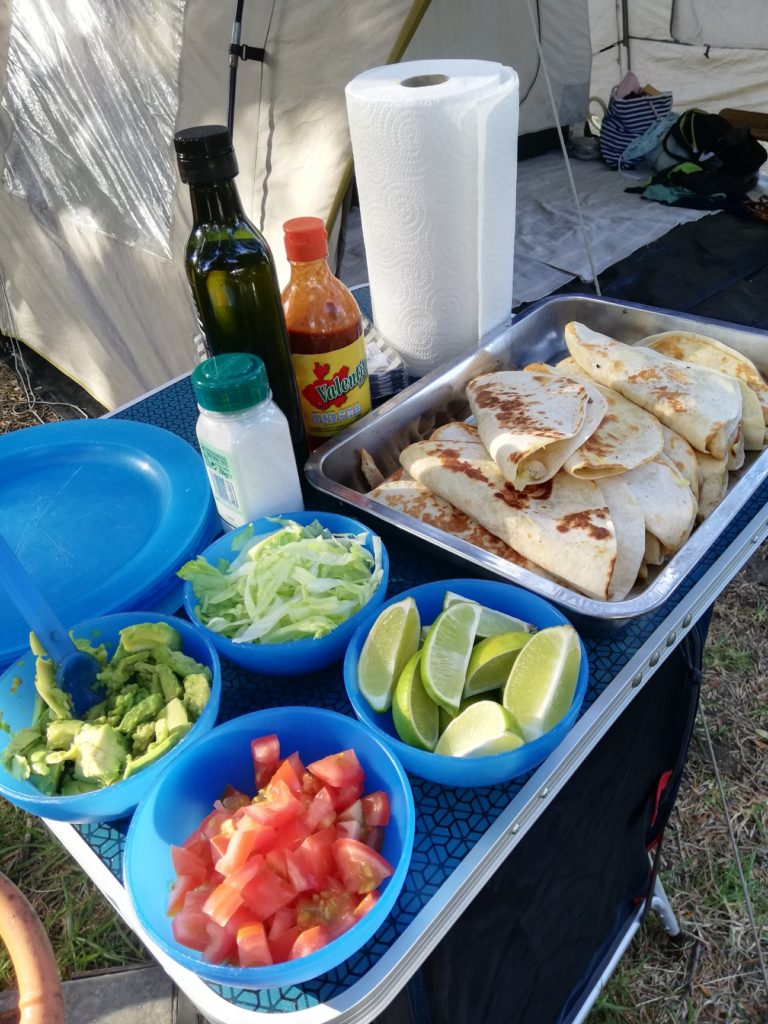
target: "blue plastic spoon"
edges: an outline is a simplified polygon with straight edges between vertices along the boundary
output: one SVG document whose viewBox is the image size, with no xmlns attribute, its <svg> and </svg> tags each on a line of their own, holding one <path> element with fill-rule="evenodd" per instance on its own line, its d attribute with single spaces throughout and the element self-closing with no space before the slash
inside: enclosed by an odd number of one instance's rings
<svg viewBox="0 0 768 1024">
<path fill-rule="evenodd" d="M 75 715 L 81 717 L 99 698 L 96 674 L 102 669 L 96 658 L 77 649 L 37 585 L 26 570 L 1 533 L 0 535 L 0 579 L 13 603 L 37 637 L 56 666 L 56 677 L 58 685 L 72 697 Z"/>
</svg>

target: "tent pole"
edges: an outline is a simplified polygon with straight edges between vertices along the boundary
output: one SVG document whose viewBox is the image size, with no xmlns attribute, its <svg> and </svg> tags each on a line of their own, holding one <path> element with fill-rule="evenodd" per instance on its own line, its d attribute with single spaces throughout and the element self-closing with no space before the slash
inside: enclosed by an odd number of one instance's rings
<svg viewBox="0 0 768 1024">
<path fill-rule="evenodd" d="M 621 41 L 626 50 L 627 70 L 631 70 L 632 66 L 630 44 L 629 11 L 628 4 L 629 0 L 621 0 L 621 5 L 623 29 L 623 33 Z"/>
</svg>

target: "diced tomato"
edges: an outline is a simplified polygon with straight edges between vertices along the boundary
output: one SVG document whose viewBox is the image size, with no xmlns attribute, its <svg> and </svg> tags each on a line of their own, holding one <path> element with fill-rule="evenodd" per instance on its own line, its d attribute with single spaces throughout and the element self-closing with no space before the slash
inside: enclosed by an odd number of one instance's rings
<svg viewBox="0 0 768 1024">
<path fill-rule="evenodd" d="M 335 826 L 340 837 L 344 836 L 358 841 L 362 839 L 362 827 L 360 823 L 355 821 L 337 821 Z"/>
<path fill-rule="evenodd" d="M 358 799 L 342 811 L 339 812 L 337 818 L 338 822 L 343 822 L 350 821 L 358 823 L 363 828 L 364 820 L 364 816 L 362 800 Z"/>
<path fill-rule="evenodd" d="M 274 848 L 278 849 L 291 850 L 296 848 L 310 835 L 312 831 L 302 818 L 298 817 L 277 829 L 274 841 Z"/>
<path fill-rule="evenodd" d="M 361 800 L 362 805 L 364 821 L 366 827 L 385 826 L 389 823 L 390 817 L 390 805 L 388 795 L 383 791 L 376 791 L 365 796 Z"/>
<path fill-rule="evenodd" d="M 271 849 L 265 855 L 265 860 L 268 867 L 280 877 L 284 879 L 288 879 L 288 875 L 285 857 L 285 851 L 281 849 Z"/>
<path fill-rule="evenodd" d="M 379 826 L 372 826 L 365 831 L 363 835 L 362 840 L 365 844 L 375 851 L 380 852 L 383 845 L 384 833 L 383 827 Z"/>
<path fill-rule="evenodd" d="M 234 871 L 224 879 L 227 885 L 237 892 L 241 892 L 248 882 L 264 869 L 265 863 L 265 857 L 260 854 L 252 854 L 245 864 Z"/>
<path fill-rule="evenodd" d="M 209 839 L 223 831 L 225 827 L 225 822 L 231 822 L 231 816 L 229 812 L 215 809 L 203 821 L 200 827 L 200 831 Z"/>
<path fill-rule="evenodd" d="M 251 799 L 247 794 L 231 785 L 225 787 L 220 800 L 222 807 L 230 813 L 250 803 Z"/>
<path fill-rule="evenodd" d="M 269 926 L 268 937 L 271 942 L 280 937 L 283 933 L 296 926 L 297 921 L 296 912 L 292 907 L 283 907 L 272 916 Z"/>
<path fill-rule="evenodd" d="M 184 906 L 186 897 L 199 883 L 194 877 L 184 874 L 177 875 L 170 894 L 167 907 L 167 913 L 170 915 L 176 914 Z"/>
<path fill-rule="evenodd" d="M 232 956 L 236 948 L 236 935 L 209 919 L 207 924 L 208 942 L 202 952 L 203 958 L 207 963 L 223 963 Z"/>
<path fill-rule="evenodd" d="M 267 785 L 279 764 L 280 758 L 280 749 L 278 737 L 274 734 L 251 740 L 251 752 L 254 768 L 255 787 L 257 792 Z"/>
<path fill-rule="evenodd" d="M 211 837 L 209 841 L 212 861 L 213 865 L 217 867 L 219 860 L 226 854 L 230 841 L 230 836 L 221 832 Z"/>
<path fill-rule="evenodd" d="M 276 836 L 276 830 L 269 826 L 261 824 L 255 821 L 249 816 L 244 814 L 238 823 L 237 828 L 238 831 L 253 831 L 256 835 L 253 851 L 258 852 L 269 848 L 274 844 Z"/>
<path fill-rule="evenodd" d="M 209 868 L 212 864 L 210 848 L 208 839 L 202 831 L 199 829 L 185 840 L 181 848 L 187 850 L 200 861 L 205 869 Z"/>
<path fill-rule="evenodd" d="M 301 933 L 301 929 L 297 926 L 293 926 L 282 933 L 270 941 L 271 952 L 275 963 L 283 962 L 290 959 L 293 946 Z"/>
<path fill-rule="evenodd" d="M 286 850 L 285 856 L 289 882 L 297 893 L 316 890 L 319 883 L 308 861 L 302 854 L 300 850 Z"/>
<path fill-rule="evenodd" d="M 243 809 L 243 813 L 257 822 L 277 828 L 298 816 L 302 809 L 302 802 L 295 797 L 284 780 L 278 779 L 268 785 L 252 804 Z"/>
<path fill-rule="evenodd" d="M 314 797 L 305 814 L 305 819 L 307 826 L 310 831 L 327 828 L 334 823 L 336 816 L 336 811 L 333 797 L 327 788 L 323 787 Z"/>
<path fill-rule="evenodd" d="M 285 758 L 274 773 L 270 781 L 270 787 L 278 780 L 284 781 L 294 796 L 299 797 L 302 795 L 302 784 L 301 780 L 303 773 L 303 766 L 300 774 L 296 774 L 295 763 L 289 758 Z"/>
<path fill-rule="evenodd" d="M 269 946 L 264 926 L 261 922 L 256 922 L 238 930 L 236 939 L 239 963 L 241 967 L 257 967 L 272 964 L 273 960 Z"/>
<path fill-rule="evenodd" d="M 180 944 L 195 950 L 202 952 L 209 943 L 210 939 L 207 929 L 207 925 L 210 919 L 200 910 L 193 910 L 183 909 L 174 916 L 171 923 L 173 938 Z"/>
<path fill-rule="evenodd" d="M 297 895 L 295 889 L 285 880 L 281 878 L 267 867 L 257 875 L 242 889 L 242 897 L 247 906 L 253 911 L 259 920 L 264 921 L 273 915 L 276 911 L 292 902 Z"/>
<path fill-rule="evenodd" d="M 356 898 L 343 890 L 325 890 L 315 893 L 310 897 L 302 897 L 297 901 L 296 922 L 303 930 L 319 924 L 325 926 L 333 938 L 348 930 L 357 920 L 354 915 L 356 904 Z"/>
<path fill-rule="evenodd" d="M 183 909 L 185 911 L 203 911 L 203 907 L 208 897 L 215 887 L 215 886 L 208 883 L 189 892 L 186 896 Z"/>
<path fill-rule="evenodd" d="M 331 791 L 337 811 L 341 812 L 353 804 L 362 796 L 364 784 L 362 781 L 359 783 L 339 788 L 332 788 Z"/>
<path fill-rule="evenodd" d="M 242 928 L 257 922 L 255 916 L 250 909 L 243 905 L 234 913 L 227 923 L 225 927 L 228 932 L 236 936 L 238 931 Z"/>
<path fill-rule="evenodd" d="M 314 797 L 322 787 L 322 783 L 319 779 L 312 775 L 309 771 L 305 770 L 302 779 L 302 789 L 305 796 Z"/>
<path fill-rule="evenodd" d="M 380 854 L 359 841 L 348 838 L 339 838 L 334 842 L 332 850 L 345 887 L 351 892 L 364 894 L 375 890 L 383 880 L 393 874 L 394 869 Z"/>
<path fill-rule="evenodd" d="M 355 919 L 359 920 L 373 908 L 378 901 L 380 895 L 378 890 L 373 890 L 365 895 L 356 906 L 354 910 Z"/>
<path fill-rule="evenodd" d="M 171 856 L 174 869 L 177 875 L 183 874 L 195 878 L 195 885 L 201 884 L 208 873 L 205 862 L 192 849 L 185 847 L 171 846 Z"/>
<path fill-rule="evenodd" d="M 335 870 L 335 862 L 332 851 L 332 846 L 338 836 L 336 828 L 331 826 L 307 837 L 302 843 L 297 852 L 302 856 L 316 879 L 319 886 L 323 886 L 328 875 Z"/>
<path fill-rule="evenodd" d="M 290 959 L 297 959 L 314 952 L 324 947 L 332 939 L 327 929 L 321 925 L 316 925 L 300 933 L 295 941 L 290 953 Z"/>
<path fill-rule="evenodd" d="M 326 757 L 314 762 L 307 767 L 309 771 L 327 785 L 340 788 L 364 783 L 364 774 L 363 769 L 353 749 L 349 749 Z"/>
<path fill-rule="evenodd" d="M 228 843 L 227 849 L 216 863 L 216 870 L 223 875 L 228 875 L 242 867 L 246 862 L 256 846 L 259 836 L 257 830 L 247 829 L 237 829 Z"/>
<path fill-rule="evenodd" d="M 234 914 L 243 904 L 243 896 L 235 889 L 225 883 L 216 887 L 210 894 L 203 907 L 203 911 L 217 924 L 223 928 Z"/>
</svg>

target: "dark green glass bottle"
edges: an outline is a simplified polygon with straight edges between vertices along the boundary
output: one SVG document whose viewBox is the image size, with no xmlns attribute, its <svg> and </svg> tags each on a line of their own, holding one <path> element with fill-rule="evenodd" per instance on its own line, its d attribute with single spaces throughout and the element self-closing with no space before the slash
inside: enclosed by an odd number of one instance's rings
<svg viewBox="0 0 768 1024">
<path fill-rule="evenodd" d="M 193 218 L 193 227 L 186 247 L 185 264 L 208 356 L 232 352 L 249 352 L 257 355 L 264 361 L 274 400 L 288 419 L 295 450 L 305 459 L 307 451 L 298 396 L 274 261 L 266 240 L 245 215 L 234 179 L 238 168 L 229 130 L 224 126 L 210 125 L 181 130 L 174 137 L 181 180 L 189 185 Z"/>
</svg>

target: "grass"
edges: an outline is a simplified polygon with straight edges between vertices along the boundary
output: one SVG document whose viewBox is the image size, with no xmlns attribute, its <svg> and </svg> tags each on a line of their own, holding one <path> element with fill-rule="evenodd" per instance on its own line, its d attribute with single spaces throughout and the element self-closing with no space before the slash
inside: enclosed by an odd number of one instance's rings
<svg viewBox="0 0 768 1024">
<path fill-rule="evenodd" d="M 89 971 L 148 962 L 151 958 L 140 942 L 116 914 L 110 905 L 40 820 L 28 815 L 0 798 L 0 870 L 16 884 L 32 904 L 43 922 L 54 949 L 61 977 L 67 979 Z M 15 980 L 6 949 L 0 943 L 0 990 L 15 987 Z"/>
</svg>

